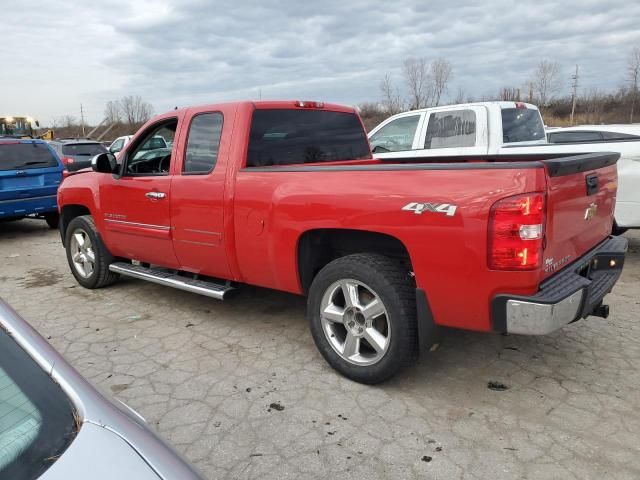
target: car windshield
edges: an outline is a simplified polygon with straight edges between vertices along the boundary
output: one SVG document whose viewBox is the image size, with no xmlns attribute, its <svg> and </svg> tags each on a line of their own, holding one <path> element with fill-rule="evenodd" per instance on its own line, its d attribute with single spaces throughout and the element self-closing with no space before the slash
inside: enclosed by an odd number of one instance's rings
<svg viewBox="0 0 640 480">
<path fill-rule="evenodd" d="M 58 385 L 39 366 L 4 330 L 0 329 L 0 478 L 5 479 L 34 480 L 56 461 L 70 443 L 76 432 L 73 407 Z"/>
<path fill-rule="evenodd" d="M 544 140 L 546 138 L 544 129 L 544 125 L 538 110 L 527 108 L 502 108 L 503 137 L 503 143 L 527 142 Z"/>
<path fill-rule="evenodd" d="M 105 146 L 100 143 L 80 143 L 78 144 L 66 144 L 62 146 L 62 154 L 72 156 L 94 156 L 108 151 Z"/>
<path fill-rule="evenodd" d="M 34 168 L 54 167 L 58 165 L 55 158 L 47 146 L 42 143 L 36 143 L 0 142 L 0 171 L 13 170 L 18 170 Z"/>
</svg>

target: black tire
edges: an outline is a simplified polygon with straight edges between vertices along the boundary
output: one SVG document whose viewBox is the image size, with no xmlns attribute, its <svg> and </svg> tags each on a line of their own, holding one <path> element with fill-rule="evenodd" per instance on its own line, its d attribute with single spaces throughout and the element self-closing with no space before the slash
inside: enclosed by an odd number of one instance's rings
<svg viewBox="0 0 640 480">
<path fill-rule="evenodd" d="M 353 254 L 333 261 L 324 267 L 313 280 L 309 293 L 307 308 L 307 313 L 314 342 L 322 355 L 333 368 L 348 378 L 357 382 L 368 384 L 375 384 L 386 380 L 403 368 L 413 363 L 418 356 L 418 339 L 416 314 L 415 285 L 406 267 L 404 269 L 399 261 L 377 254 Z M 379 297 L 384 306 L 391 334 L 388 341 L 388 348 L 380 360 L 370 365 L 357 365 L 348 361 L 336 351 L 329 341 L 322 326 L 321 309 L 324 295 L 335 283 L 344 279 L 351 279 L 362 283 Z"/>
<path fill-rule="evenodd" d="M 114 283 L 119 277 L 119 275 L 110 271 L 109 266 L 115 259 L 106 248 L 99 235 L 92 217 L 89 215 L 85 215 L 74 218 L 69 224 L 66 229 L 65 242 L 67 259 L 72 273 L 80 285 L 86 288 L 91 289 L 101 288 Z M 89 237 L 95 259 L 93 271 L 87 276 L 83 276 L 78 270 L 74 263 L 72 256 L 72 237 L 77 233 L 82 233 Z"/>
<path fill-rule="evenodd" d="M 57 229 L 59 224 L 59 213 L 57 212 L 52 212 L 50 213 L 46 213 L 44 216 L 46 222 L 50 229 Z"/>
</svg>

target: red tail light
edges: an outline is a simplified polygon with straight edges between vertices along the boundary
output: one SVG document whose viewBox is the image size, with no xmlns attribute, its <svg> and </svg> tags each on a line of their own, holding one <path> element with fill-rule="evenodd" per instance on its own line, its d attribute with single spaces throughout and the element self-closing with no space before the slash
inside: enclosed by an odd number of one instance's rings
<svg viewBox="0 0 640 480">
<path fill-rule="evenodd" d="M 489 268 L 497 270 L 532 270 L 540 267 L 543 254 L 543 241 L 545 221 L 545 197 L 543 193 L 537 192 L 502 199 L 493 205 L 490 213 L 488 262 Z"/>
<path fill-rule="evenodd" d="M 63 165 L 67 165 L 72 164 L 74 163 L 74 159 L 69 157 L 62 157 L 61 160 L 63 164 Z"/>
</svg>

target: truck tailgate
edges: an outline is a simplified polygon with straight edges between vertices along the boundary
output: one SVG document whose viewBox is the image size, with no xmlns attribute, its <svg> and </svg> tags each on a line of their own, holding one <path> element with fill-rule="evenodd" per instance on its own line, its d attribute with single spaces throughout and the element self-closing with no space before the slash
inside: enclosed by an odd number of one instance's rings
<svg viewBox="0 0 640 480">
<path fill-rule="evenodd" d="M 617 171 L 616 164 L 619 154 L 611 153 L 599 153 L 580 155 L 558 159 L 544 160 L 547 176 L 547 204 L 546 245 L 543 259 L 544 279 L 576 260 L 608 237 L 612 231 L 613 213 L 615 205 L 617 185 Z"/>
</svg>

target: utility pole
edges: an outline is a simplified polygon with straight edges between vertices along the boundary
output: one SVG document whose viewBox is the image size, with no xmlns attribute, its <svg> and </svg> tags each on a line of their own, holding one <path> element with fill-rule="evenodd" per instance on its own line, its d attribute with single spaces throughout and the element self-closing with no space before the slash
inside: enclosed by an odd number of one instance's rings
<svg viewBox="0 0 640 480">
<path fill-rule="evenodd" d="M 83 111 L 83 107 L 82 102 L 80 106 L 81 112 L 81 120 L 82 136 L 85 137 L 85 125 Z"/>
<path fill-rule="evenodd" d="M 574 117 L 577 97 L 577 93 L 579 74 L 579 65 L 576 65 L 575 74 L 571 76 L 573 81 L 572 86 L 572 108 L 570 118 L 570 125 L 574 125 Z"/>
</svg>

